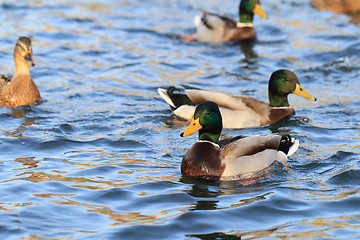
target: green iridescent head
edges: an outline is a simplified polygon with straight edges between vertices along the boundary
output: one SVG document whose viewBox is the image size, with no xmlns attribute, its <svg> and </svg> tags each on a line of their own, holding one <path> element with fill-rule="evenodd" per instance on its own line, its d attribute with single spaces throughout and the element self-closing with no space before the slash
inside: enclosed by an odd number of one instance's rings
<svg viewBox="0 0 360 240">
<path fill-rule="evenodd" d="M 272 74 L 269 81 L 268 93 L 269 97 L 269 105 L 272 107 L 286 107 L 290 106 L 287 98 L 288 94 L 293 93 L 303 97 L 309 100 L 316 101 L 316 98 L 304 90 L 300 84 L 296 75 L 292 71 L 288 70 L 281 69 L 274 72 Z"/>
<path fill-rule="evenodd" d="M 208 101 L 202 103 L 197 106 L 194 114 L 193 119 L 189 126 L 181 132 L 180 136 L 182 137 L 191 135 L 198 131 L 199 131 L 199 140 L 205 140 L 217 143 L 219 139 L 222 129 L 222 119 L 220 111 L 217 105 L 213 102 Z"/>
<path fill-rule="evenodd" d="M 256 14 L 263 18 L 267 18 L 267 15 L 263 10 L 260 4 L 259 0 L 241 0 L 239 7 L 239 18 L 241 23 L 252 23 L 254 14 Z"/>
</svg>

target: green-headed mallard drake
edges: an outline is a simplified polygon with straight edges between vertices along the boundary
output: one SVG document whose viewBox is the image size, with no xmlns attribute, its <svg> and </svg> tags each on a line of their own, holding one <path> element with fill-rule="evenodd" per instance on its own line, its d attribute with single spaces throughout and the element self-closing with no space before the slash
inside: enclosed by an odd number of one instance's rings
<svg viewBox="0 0 360 240">
<path fill-rule="evenodd" d="M 187 120 L 191 119 L 195 110 L 195 106 L 205 101 L 214 101 L 220 108 L 221 114 L 223 118 L 223 128 L 240 128 L 255 127 L 274 123 L 295 114 L 294 109 L 289 105 L 287 97 L 289 93 L 293 93 L 313 101 L 317 99 L 304 90 L 300 84 L 297 77 L 292 71 L 286 70 L 277 70 L 270 77 L 268 90 L 269 100 L 269 104 L 246 96 L 236 95 L 232 95 L 195 89 L 185 89 L 185 94 L 175 93 L 178 89 L 174 87 L 170 87 L 166 90 L 161 88 L 157 89 L 160 96 L 174 109 L 174 114 Z"/>
<path fill-rule="evenodd" d="M 252 39 L 256 38 L 256 33 L 253 27 L 253 19 L 254 13 L 264 18 L 268 18 L 266 14 L 261 7 L 259 0 L 241 0 L 239 7 L 239 23 L 230 18 L 222 16 L 212 13 L 204 11 L 202 16 L 197 16 L 194 20 L 196 28 L 196 33 L 183 39 L 187 41 L 195 39 L 201 42 L 219 43 L 229 41 L 235 41 Z"/>
<path fill-rule="evenodd" d="M 31 42 L 30 38 L 26 37 L 20 37 L 16 43 L 13 55 L 14 60 L 15 64 L 15 72 L 13 77 L 11 78 L 5 75 L 0 75 L 0 106 L 13 107 L 20 106 L 29 105 L 37 103 L 40 99 L 40 94 L 38 89 L 31 77 L 29 70 L 29 68 L 36 65 L 32 59 L 32 49 Z"/>
<path fill-rule="evenodd" d="M 276 161 L 287 163 L 287 157 L 295 152 L 299 146 L 299 141 L 288 136 L 284 136 L 272 134 L 266 135 L 240 136 L 219 140 L 222 129 L 222 118 L 218 106 L 213 102 L 208 101 L 202 103 L 197 106 L 191 124 L 179 135 L 183 137 L 191 135 L 199 130 L 199 139 L 188 151 L 182 159 L 181 168 L 181 173 L 185 176 L 199 177 L 209 179 L 224 180 L 231 179 L 237 176 L 255 173 L 265 169 Z"/>
<path fill-rule="evenodd" d="M 358 0 L 312 0 L 312 5 L 317 8 L 322 10 L 326 10 L 335 12 L 340 13 L 344 13 L 355 12 L 360 11 L 360 1 Z"/>
</svg>

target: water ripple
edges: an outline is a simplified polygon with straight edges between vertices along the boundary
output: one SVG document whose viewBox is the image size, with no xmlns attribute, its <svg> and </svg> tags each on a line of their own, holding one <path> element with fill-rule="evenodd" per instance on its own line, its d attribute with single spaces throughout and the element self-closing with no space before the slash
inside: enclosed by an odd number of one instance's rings
<svg viewBox="0 0 360 240">
<path fill-rule="evenodd" d="M 44 101 L 38 106 L 0 109 L 0 183 L 1 239 L 239 239 L 280 238 L 359 239 L 359 191 L 358 182 L 360 138 L 359 133 L 359 37 L 360 31 L 351 16 L 316 10 L 306 1 L 269 1 L 261 2 L 270 19 L 254 18 L 258 38 L 255 42 L 246 44 L 208 44 L 181 41 L 181 37 L 194 32 L 192 19 L 201 9 L 220 12 L 237 19 L 237 7 L 230 1 L 146 1 L 54 1 L 50 3 L 41 0 L 22 3 L 2 3 L 0 19 L 3 36 L 0 40 L 1 74 L 14 74 L 13 47 L 20 34 L 32 37 L 36 67 L 29 69 Z M 247 180 L 206 182 L 182 177 L 180 173 L 181 158 L 196 140 L 196 136 L 180 139 L 179 132 L 186 126 L 186 122 L 173 123 L 174 118 L 169 107 L 157 94 L 157 88 L 183 84 L 205 89 L 253 97 L 268 102 L 267 87 L 271 73 L 280 68 L 289 68 L 295 72 L 304 88 L 318 98 L 318 102 L 310 102 L 297 96 L 290 96 L 289 101 L 296 111 L 296 115 L 281 123 L 249 129 L 224 130 L 222 136 L 287 132 L 300 140 L 300 149 L 289 158 L 288 165 L 276 164 L 257 176 Z"/>
</svg>

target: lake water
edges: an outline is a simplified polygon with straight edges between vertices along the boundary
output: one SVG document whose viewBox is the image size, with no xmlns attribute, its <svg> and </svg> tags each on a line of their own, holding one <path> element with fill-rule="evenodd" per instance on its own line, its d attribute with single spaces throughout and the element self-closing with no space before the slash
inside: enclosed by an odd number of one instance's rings
<svg viewBox="0 0 360 240">
<path fill-rule="evenodd" d="M 360 57 L 359 22 L 350 16 L 315 10 L 308 1 L 298 0 L 285 1 L 279 0 L 261 1 L 270 18 L 266 20 L 255 16 L 255 25 L 258 35 L 257 43 L 250 45 L 188 43 L 181 41 L 180 37 L 194 32 L 193 17 L 202 9 L 214 11 L 237 18 L 237 2 L 214 0 L 205 1 L 177 0 L 172 1 L 158 0 L 53 1 L 34 0 L 30 1 L 3 1 L 1 5 L 0 71 L 4 74 L 12 74 L 14 69 L 12 54 L 16 39 L 22 35 L 33 37 L 34 60 L 38 65 L 30 70 L 44 100 L 41 105 L 24 108 L 0 108 L 0 239 L 7 239 L 222 239 L 306 239 L 360 239 Z M 171 124 L 174 117 L 169 107 L 157 94 L 157 88 L 183 84 L 210 90 L 250 96 L 267 102 L 267 85 L 270 74 L 281 67 L 295 72 L 304 88 L 318 98 L 318 102 L 311 102 L 297 96 L 291 96 L 289 101 L 296 110 L 296 116 L 282 123 L 250 129 L 224 130 L 222 136 L 279 132 L 288 132 L 300 140 L 300 148 L 289 160 L 289 167 L 278 165 L 266 177 L 251 184 L 236 181 L 208 183 L 185 180 L 180 175 L 181 158 L 197 139 L 197 135 L 180 139 L 179 134 L 186 124 Z"/>
</svg>

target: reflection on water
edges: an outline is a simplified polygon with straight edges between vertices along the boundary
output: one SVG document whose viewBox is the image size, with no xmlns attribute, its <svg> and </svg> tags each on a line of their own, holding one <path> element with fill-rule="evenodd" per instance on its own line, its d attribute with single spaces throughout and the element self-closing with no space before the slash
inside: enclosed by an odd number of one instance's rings
<svg viewBox="0 0 360 240">
<path fill-rule="evenodd" d="M 239 240 L 241 239 L 241 235 L 237 234 L 230 234 L 219 232 L 215 233 L 205 234 L 199 234 L 187 235 L 187 237 L 196 238 L 204 240 L 216 239 L 231 240 Z"/>
<path fill-rule="evenodd" d="M 216 45 L 181 41 L 181 36 L 194 32 L 192 18 L 202 9 L 222 13 L 236 18 L 237 6 L 231 1 L 154 1 L 107 1 L 100 3 L 89 1 L 54 1 L 50 3 L 41 0 L 22 3 L 2 3 L 0 7 L 4 13 L 0 17 L 3 36 L 0 40 L 1 74 L 13 74 L 13 42 L 21 35 L 32 36 L 37 66 L 30 70 L 44 100 L 40 105 L 21 108 L 1 108 L 0 119 L 0 189 L 0 235 L 2 239 L 187 239 L 332 238 L 359 238 L 359 163 L 360 145 L 359 122 L 360 32 L 355 17 L 316 10 L 306 1 L 266 1 L 262 3 L 270 18 L 256 20 L 257 41 L 238 44 L 229 43 Z M 290 157 L 288 166 L 275 165 L 257 176 L 237 181 L 203 181 L 181 177 L 180 171 L 181 158 L 196 140 L 196 136 L 185 139 L 179 137 L 180 130 L 187 124 L 173 116 L 169 107 L 157 94 L 156 88 L 183 84 L 216 91 L 246 95 L 268 102 L 267 89 L 270 74 L 281 67 L 295 71 L 304 86 L 318 98 L 318 102 L 310 102 L 292 95 L 289 100 L 297 115 L 277 124 L 250 129 L 224 130 L 223 137 L 243 134 L 288 133 L 300 140 L 300 149 Z"/>
<path fill-rule="evenodd" d="M 26 117 L 31 110 L 31 106 L 27 106 L 25 107 L 13 108 L 9 108 L 10 110 L 10 112 L 6 113 L 16 118 L 20 118 L 22 121 L 25 120 L 25 122 L 22 122 L 19 127 L 12 131 L 7 130 L 3 130 L 4 132 L 5 133 L 13 137 L 23 137 L 23 135 L 21 133 L 27 129 L 30 126 L 34 124 L 38 124 L 40 123 Z"/>
<path fill-rule="evenodd" d="M 277 226 L 267 230 L 254 231 L 241 233 L 240 236 L 247 239 L 269 238 L 280 238 L 285 235 L 289 238 L 312 238 L 321 239 L 332 238 L 337 237 L 336 230 L 343 229 L 344 227 L 349 229 L 343 234 L 348 234 L 355 237 L 358 237 L 358 230 L 360 226 L 358 224 L 359 220 L 359 216 L 355 215 L 340 215 L 340 216 L 325 218 L 318 218 L 306 219 L 298 221 L 290 221 L 283 225 Z"/>
</svg>

